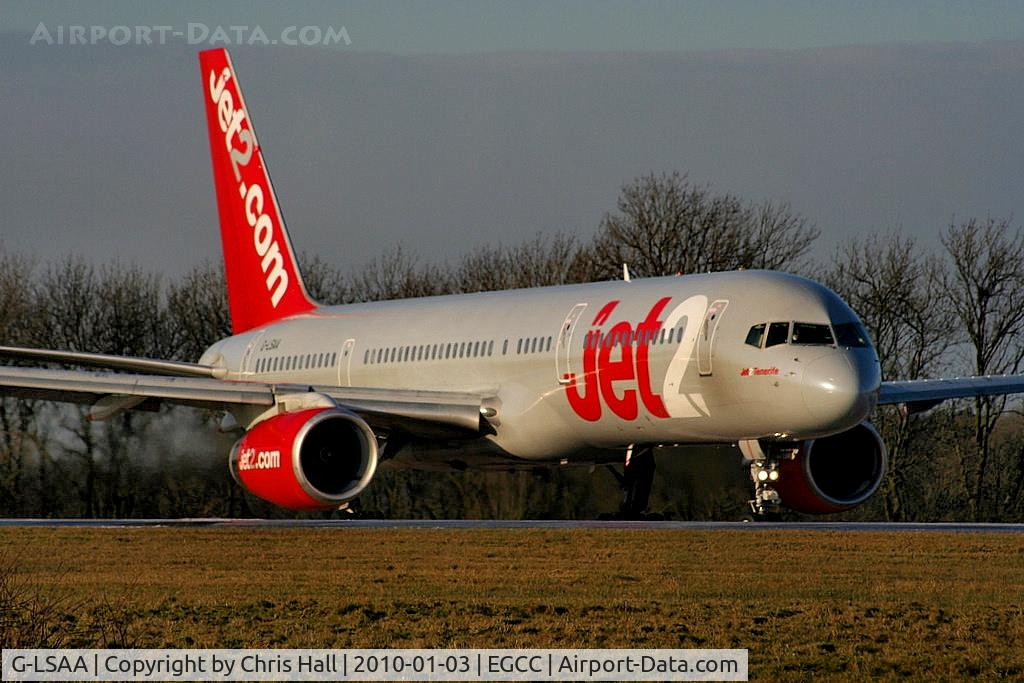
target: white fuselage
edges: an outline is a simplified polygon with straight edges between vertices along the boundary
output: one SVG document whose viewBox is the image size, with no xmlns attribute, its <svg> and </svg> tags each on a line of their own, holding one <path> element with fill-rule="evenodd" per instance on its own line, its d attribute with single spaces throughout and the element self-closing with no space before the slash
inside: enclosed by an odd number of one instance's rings
<svg viewBox="0 0 1024 683">
<path fill-rule="evenodd" d="M 449 460 L 455 447 L 469 458 L 484 454 L 531 462 L 559 460 L 590 462 L 612 459 L 630 444 L 733 442 L 753 438 L 809 439 L 840 432 L 863 421 L 872 407 L 880 379 L 877 357 L 871 347 L 848 348 L 836 343 L 798 343 L 796 324 L 785 342 L 759 347 L 746 342 L 752 327 L 765 323 L 798 323 L 811 330 L 858 319 L 833 292 L 805 278 L 767 271 L 734 272 L 423 298 L 321 308 L 220 341 L 208 350 L 201 362 L 226 367 L 232 380 L 405 389 L 468 391 L 494 396 L 493 432 L 474 445 L 420 444 L 413 450 L 425 459 L 435 450 Z"/>
</svg>

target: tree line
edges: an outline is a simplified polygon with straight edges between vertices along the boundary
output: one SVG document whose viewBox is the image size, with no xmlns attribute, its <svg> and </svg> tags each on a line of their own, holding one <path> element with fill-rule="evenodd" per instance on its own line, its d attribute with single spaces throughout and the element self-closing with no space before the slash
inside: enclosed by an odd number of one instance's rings
<svg viewBox="0 0 1024 683">
<path fill-rule="evenodd" d="M 808 275 L 830 286 L 860 314 L 875 342 L 886 378 L 917 379 L 944 375 L 1018 373 L 1024 356 L 1024 235 L 1010 220 L 991 218 L 951 221 L 936 248 L 923 247 L 898 229 L 846 241 L 823 262 L 810 258 L 820 230 L 784 202 L 754 202 L 695 183 L 682 173 L 642 175 L 622 188 L 615 210 L 605 215 L 592 239 L 566 233 L 541 234 L 520 243 L 483 245 L 451 262 L 425 262 L 399 246 L 351 271 L 341 271 L 318 257 L 300 259 L 307 288 L 317 300 L 329 304 L 619 279 L 625 262 L 635 277 L 754 268 L 783 270 Z M 226 458 L 234 437 L 217 432 L 218 415 L 180 408 L 124 413 L 103 424 L 87 420 L 87 407 L 7 398 L 0 400 L 0 516 L 121 517 L 289 515 L 246 494 L 229 477 Z M 204 262 L 174 281 L 118 261 L 97 266 L 75 257 L 42 263 L 20 254 L 0 250 L 0 338 L 1 344 L 195 361 L 212 342 L 231 334 L 222 267 Z M 948 402 L 918 415 L 899 407 L 878 409 L 872 419 L 889 445 L 890 469 L 881 491 L 867 505 L 844 514 L 845 518 L 914 521 L 958 519 L 1024 521 L 1024 423 L 1014 398 L 990 397 Z M 601 469 L 439 473 L 388 470 L 385 466 L 359 502 L 365 511 L 391 517 L 587 518 L 616 508 L 619 494 L 614 479 Z M 743 513 L 750 488 L 735 448 L 660 448 L 652 509 L 688 519 L 732 519 Z"/>
</svg>

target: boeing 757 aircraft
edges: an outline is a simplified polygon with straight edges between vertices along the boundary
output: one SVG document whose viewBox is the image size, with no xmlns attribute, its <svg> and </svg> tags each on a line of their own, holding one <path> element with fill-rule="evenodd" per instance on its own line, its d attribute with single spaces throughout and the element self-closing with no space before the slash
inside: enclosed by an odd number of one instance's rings
<svg viewBox="0 0 1024 683">
<path fill-rule="evenodd" d="M 100 367 L 103 371 L 0 367 L 0 394 L 88 404 L 91 418 L 101 420 L 137 407 L 172 404 L 226 411 L 223 427 L 242 432 L 228 459 L 235 479 L 250 492 L 277 505 L 301 511 L 345 506 L 370 484 L 379 461 L 415 468 L 528 468 L 619 463 L 624 465 L 622 515 L 644 513 L 654 472 L 653 449 L 668 444 L 737 443 L 748 462 L 754 486 L 751 510 L 759 515 L 777 512 L 780 506 L 808 513 L 832 513 L 860 505 L 878 489 L 886 470 L 886 448 L 867 418 L 877 404 L 901 404 L 918 411 L 954 397 L 1024 392 L 1024 376 L 897 382 L 881 380 L 878 357 L 857 315 L 832 291 L 810 280 L 778 272 L 740 271 L 322 307 L 307 294 L 228 51 L 216 48 L 200 53 L 203 100 L 206 108 L 233 335 L 214 343 L 196 364 L 76 352 L 2 347 L 0 355 L 43 362 Z"/>
</svg>

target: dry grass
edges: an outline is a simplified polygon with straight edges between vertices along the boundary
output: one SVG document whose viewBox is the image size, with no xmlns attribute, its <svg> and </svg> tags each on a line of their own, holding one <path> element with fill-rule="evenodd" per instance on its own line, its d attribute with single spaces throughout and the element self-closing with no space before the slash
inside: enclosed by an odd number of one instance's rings
<svg viewBox="0 0 1024 683">
<path fill-rule="evenodd" d="M 93 644 L 80 633 L 103 633 L 102 620 L 125 622 L 116 639 L 144 647 L 531 647 L 749 647 L 752 677 L 800 680 L 830 675 L 849 678 L 910 676 L 925 679 L 1024 677 L 1024 544 L 1017 535 L 989 533 L 836 533 L 771 531 L 483 530 L 267 529 L 9 529 L 0 529 L 0 544 L 16 552 L 18 577 L 55 590 L 80 613 L 71 616 L 83 625 L 75 644 Z M 90 605 L 106 606 L 106 613 L 91 617 Z"/>
</svg>

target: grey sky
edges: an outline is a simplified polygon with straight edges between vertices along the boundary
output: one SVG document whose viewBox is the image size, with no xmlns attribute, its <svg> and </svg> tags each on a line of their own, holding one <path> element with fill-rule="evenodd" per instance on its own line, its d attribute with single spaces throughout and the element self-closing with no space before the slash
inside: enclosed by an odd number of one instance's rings
<svg viewBox="0 0 1024 683">
<path fill-rule="evenodd" d="M 157 4 L 129 1 L 87 2 L 22 0 L 0 4 L 0 26 L 9 31 L 29 31 L 39 23 L 127 25 L 205 23 L 211 25 L 260 25 L 269 31 L 296 24 L 344 24 L 353 38 L 352 49 L 402 53 L 447 53 L 538 50 L 579 51 L 628 51 L 757 48 L 781 49 L 902 42 L 1011 40 L 1024 38 L 1024 13 L 1019 2 L 1009 0 L 969 3 L 960 0 L 824 2 L 817 0 L 706 0 L 690 2 L 579 0 L 569 2 L 489 0 L 389 1 L 329 2 L 316 0 L 299 3 L 189 1 Z"/>
<path fill-rule="evenodd" d="M 332 49 L 232 46 L 232 54 L 297 247 L 351 267 L 400 241 L 429 258 L 449 258 L 486 241 L 514 242 L 540 231 L 565 228 L 588 236 L 615 202 L 621 184 L 646 171 L 687 170 L 694 180 L 752 199 L 784 200 L 823 228 L 823 251 L 848 235 L 900 225 L 929 242 L 952 216 L 1024 214 L 1019 183 L 1024 148 L 1019 126 L 1024 117 L 1024 11 L 1015 3 L 856 3 L 396 3 L 215 5 L 185 2 L 157 10 L 126 3 L 0 3 L 0 160 L 1 238 L 6 247 L 48 256 L 75 252 L 100 262 L 112 256 L 175 274 L 204 258 L 219 257 L 213 196 L 195 46 L 180 40 L 161 47 L 28 45 L 35 26 L 185 24 L 259 25 L 272 36 L 286 25 L 345 26 L 353 44 Z"/>
</svg>

